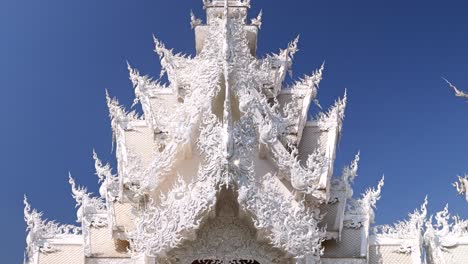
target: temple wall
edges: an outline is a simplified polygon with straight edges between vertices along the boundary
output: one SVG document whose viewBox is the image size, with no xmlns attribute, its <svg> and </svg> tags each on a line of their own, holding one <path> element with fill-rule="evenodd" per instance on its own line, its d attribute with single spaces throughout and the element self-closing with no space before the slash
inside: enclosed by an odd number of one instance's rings
<svg viewBox="0 0 468 264">
<path fill-rule="evenodd" d="M 115 217 L 115 223 L 117 228 L 123 229 L 131 231 L 135 228 L 133 220 L 136 217 L 133 213 L 133 208 L 132 204 L 128 203 L 127 203 L 116 202 L 111 205 L 114 207 Z"/>
<path fill-rule="evenodd" d="M 299 159 L 304 165 L 307 160 L 309 155 L 313 153 L 318 147 L 321 152 L 326 152 L 327 143 L 328 139 L 328 132 L 321 131 L 317 126 L 313 126 L 307 125 L 303 131 L 303 135 L 301 141 L 299 145 Z"/>
<path fill-rule="evenodd" d="M 370 245 L 369 248 L 369 264 L 379 264 L 383 263 L 388 264 L 420 264 L 418 263 L 413 263 L 411 254 L 406 254 L 397 252 L 400 246 L 396 245 Z"/>
<path fill-rule="evenodd" d="M 169 112 L 170 113 L 175 110 L 179 102 L 178 101 L 177 97 L 172 93 L 172 89 L 166 88 L 167 92 L 163 93 L 159 91 L 159 93 L 154 95 L 150 98 L 151 109 L 154 110 L 164 109 L 164 110 Z M 153 111 L 153 115 L 154 113 L 157 117 L 157 113 Z"/>
<path fill-rule="evenodd" d="M 458 245 L 458 246 L 446 248 L 446 251 L 442 251 L 443 256 L 445 261 L 446 261 L 446 264 L 455 264 L 468 263 L 468 245 Z"/>
<path fill-rule="evenodd" d="M 127 248 L 130 245 L 124 240 L 113 239 L 111 231 L 107 227 L 103 228 L 97 228 L 91 227 L 89 231 L 90 235 L 90 250 L 91 256 L 99 257 L 112 258 L 123 258 L 128 257 Z"/>
<path fill-rule="evenodd" d="M 320 205 L 320 211 L 323 212 L 327 212 L 321 221 L 320 226 L 323 227 L 327 226 L 327 231 L 338 232 L 339 230 L 340 223 L 337 222 L 337 217 L 339 213 L 339 207 L 341 202 L 338 202 L 333 204 L 329 204 L 323 203 L 325 204 Z"/>
<path fill-rule="evenodd" d="M 366 259 L 347 258 L 321 258 L 321 264 L 366 264 L 368 263 Z"/>
<path fill-rule="evenodd" d="M 143 264 L 143 262 L 137 260 L 133 260 L 128 258 L 124 259 L 120 258 L 87 258 L 85 262 L 85 264 Z"/>
<path fill-rule="evenodd" d="M 125 131 L 125 137 L 128 155 L 129 155 L 128 159 L 133 159 L 132 154 L 141 162 L 142 168 L 146 168 L 150 164 L 154 157 L 154 151 L 156 147 L 154 140 L 154 134 L 152 130 L 148 127 L 141 126 L 139 127 L 135 127 L 133 130 Z"/>
<path fill-rule="evenodd" d="M 84 264 L 85 262 L 83 247 L 82 245 L 78 244 L 67 245 L 63 244 L 64 245 L 56 245 L 52 246 L 58 251 L 51 253 L 39 253 L 38 264 Z"/>
<path fill-rule="evenodd" d="M 334 240 L 329 240 L 324 242 L 325 251 L 323 257 L 326 258 L 361 258 L 361 245 L 363 237 L 362 236 L 362 228 L 358 229 L 348 228 L 343 228 L 341 235 L 341 241 L 338 242 Z"/>
</svg>

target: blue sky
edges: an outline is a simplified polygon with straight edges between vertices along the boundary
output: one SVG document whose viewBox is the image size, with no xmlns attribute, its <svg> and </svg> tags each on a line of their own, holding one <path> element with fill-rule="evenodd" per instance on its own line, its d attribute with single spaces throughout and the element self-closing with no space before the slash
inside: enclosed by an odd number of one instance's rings
<svg viewBox="0 0 468 264">
<path fill-rule="evenodd" d="M 322 105 L 327 107 L 348 88 L 349 102 L 335 170 L 338 174 L 343 166 L 351 160 L 357 151 L 361 151 L 360 171 L 355 186 L 355 194 L 359 194 L 385 174 L 386 182 L 376 213 L 376 223 L 389 223 L 405 217 L 407 213 L 420 205 L 428 193 L 431 213 L 441 209 L 448 201 L 450 211 L 468 219 L 468 205 L 451 185 L 457 174 L 468 172 L 468 104 L 454 96 L 441 79 L 445 76 L 460 88 L 468 88 L 468 1 L 398 0 L 389 1 L 361 0 L 312 1 L 306 0 L 272 1 L 252 0 L 251 16 L 256 16 L 261 7 L 264 12 L 263 26 L 259 36 L 258 55 L 276 52 L 300 33 L 301 38 L 293 69 L 296 78 L 313 70 L 326 60 L 326 70 L 318 97 Z M 72 224 L 76 218 L 67 178 L 68 170 L 81 183 L 97 194 L 97 179 L 94 175 L 92 152 L 93 147 L 103 160 L 116 164 L 111 149 L 111 131 L 104 96 L 105 87 L 124 104 L 130 107 L 133 97 L 125 61 L 129 62 L 143 73 L 158 76 L 160 66 L 153 50 L 152 33 L 169 47 L 188 53 L 194 53 L 194 37 L 189 24 L 189 13 L 192 8 L 198 17 L 204 17 L 201 1 L 150 1 L 96 0 L 63 1 L 2 0 L 0 4 L 0 108 L 3 115 L 0 132 L 0 170 L 3 187 L 0 193 L 0 221 L 3 237 L 0 243 L 4 263 L 20 263 L 25 244 L 22 197 L 26 192 L 34 208 L 44 211 L 46 218 Z"/>
</svg>

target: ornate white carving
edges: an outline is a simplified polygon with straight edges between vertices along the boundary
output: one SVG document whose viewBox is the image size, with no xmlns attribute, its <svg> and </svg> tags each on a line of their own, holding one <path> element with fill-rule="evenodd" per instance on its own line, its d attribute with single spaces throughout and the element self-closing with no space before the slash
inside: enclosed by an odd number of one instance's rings
<svg viewBox="0 0 468 264">
<path fill-rule="evenodd" d="M 427 196 L 424 202 L 418 211 L 417 208 L 414 212 L 409 214 L 409 220 L 400 221 L 391 226 L 389 225 L 377 226 L 373 228 L 374 235 L 378 238 L 387 238 L 403 240 L 396 251 L 398 253 L 410 255 L 412 256 L 413 263 L 422 263 L 423 242 L 424 224 L 426 220 L 427 212 Z"/>
<path fill-rule="evenodd" d="M 171 260 L 173 264 L 180 263 L 193 263 L 197 260 L 205 260 L 209 259 L 219 261 L 215 263 L 238 263 L 233 261 L 237 260 L 252 261 L 243 263 L 253 263 L 254 259 L 258 263 L 290 263 L 282 252 L 265 243 L 258 242 L 255 235 L 255 230 L 252 230 L 245 222 L 233 216 L 227 217 L 218 217 L 208 220 L 204 226 L 198 231 L 197 240 L 190 243 L 185 243 L 181 247 L 171 251 L 167 258 Z"/>
<path fill-rule="evenodd" d="M 95 151 L 93 149 L 93 158 L 95 162 L 95 167 L 96 173 L 95 173 L 98 178 L 101 185 L 99 189 L 99 193 L 102 199 L 105 199 L 106 202 L 113 202 L 118 199 L 119 187 L 118 177 L 112 174 L 112 170 L 109 163 L 103 165 L 101 160 L 98 157 Z"/>
<path fill-rule="evenodd" d="M 315 190 L 313 180 L 318 178 L 324 163 L 323 154 L 317 151 L 311 155 L 305 168 L 300 165 L 296 158 L 296 151 L 289 152 L 277 141 L 286 122 L 277 109 L 277 105 L 269 106 L 266 97 L 255 90 L 268 80 L 269 72 L 258 71 L 258 61 L 250 55 L 241 19 L 228 18 L 226 7 L 224 17 L 216 20 L 209 25 L 210 29 L 203 51 L 192 60 L 197 61 L 198 74 L 185 97 L 181 109 L 186 111 L 172 115 L 173 123 L 191 130 L 192 123 L 200 123 L 200 131 L 196 146 L 205 157 L 198 174 L 193 177 L 195 181 L 189 184 L 180 179 L 178 184 L 166 195 L 162 196 L 157 206 L 152 201 L 140 214 L 136 231 L 130 235 L 135 253 L 142 252 L 151 256 L 163 256 L 170 249 L 178 246 L 182 241 L 194 239 L 194 235 L 202 220 L 214 205 L 216 201 L 216 194 L 221 186 L 233 186 L 239 190 L 239 203 L 242 209 L 252 214 L 256 227 L 264 232 L 274 245 L 299 258 L 306 256 L 313 256 L 318 259 L 321 253 L 320 243 L 325 235 L 325 231 L 316 227 L 319 219 L 318 210 L 305 208 L 303 204 L 295 202 L 292 195 L 285 197 L 275 182 L 275 176 L 265 175 L 258 184 L 255 180 L 255 165 L 251 161 L 259 143 L 270 146 L 281 167 L 289 171 L 294 186 L 310 191 Z M 213 115 L 212 105 L 204 98 L 213 98 L 221 91 L 221 87 L 224 91 L 222 118 Z M 157 43 L 163 58 L 170 58 L 162 65 L 170 77 L 177 67 L 170 52 Z M 237 98 L 241 115 L 240 120 L 233 124 L 232 115 L 231 93 Z M 224 82 L 219 86 L 219 76 L 208 82 L 204 76 L 209 72 L 212 76 L 212 64 L 221 65 L 221 70 L 214 71 L 223 76 Z M 295 42 L 285 54 L 289 56 L 297 50 Z M 314 85 L 318 76 L 306 81 Z M 190 119 L 186 127 L 182 120 L 187 120 L 187 115 Z M 204 83 L 197 83 L 196 79 L 202 79 Z M 170 136 L 174 130 L 168 129 Z M 200 113 L 204 113 L 200 121 Z M 171 86 L 176 85 L 171 80 Z M 172 212 L 184 212 L 178 214 Z"/>
<path fill-rule="evenodd" d="M 193 29 L 202 24 L 202 20 L 195 17 L 194 13 L 193 12 L 192 10 L 190 14 L 191 20 L 191 28 Z"/>
<path fill-rule="evenodd" d="M 421 231 L 423 230 L 424 224 L 426 219 L 427 211 L 427 204 L 428 202 L 426 197 L 424 202 L 421 206 L 420 210 L 416 210 L 408 215 L 409 219 L 408 220 L 400 221 L 391 226 L 387 225 L 378 226 L 374 227 L 373 232 L 380 237 L 384 237 L 400 239 L 410 238 L 413 239 L 419 239 L 422 235 Z"/>
<path fill-rule="evenodd" d="M 250 6 L 250 0 L 227 0 L 229 1 L 221 0 L 203 0 L 204 6 L 204 8 L 215 7 L 221 7 L 225 5 L 225 2 L 227 2 L 229 6 L 244 7 L 249 8 Z"/>
<path fill-rule="evenodd" d="M 362 227 L 366 223 L 373 223 L 374 219 L 374 209 L 377 202 L 380 198 L 381 191 L 384 184 L 384 177 L 382 177 L 378 184 L 376 189 L 368 189 L 364 195 L 359 199 L 350 199 L 347 204 L 345 213 L 348 219 L 344 221 L 344 226 L 351 228 L 358 228 Z"/>
<path fill-rule="evenodd" d="M 430 263 L 445 264 L 447 262 L 443 255 L 443 252 L 458 245 L 458 238 L 468 236 L 468 220 L 462 220 L 457 216 L 450 217 L 448 210 L 448 204 L 443 210 L 435 214 L 435 224 L 433 224 L 432 217 L 425 223 L 426 229 L 424 235 L 424 242 L 428 250 L 428 258 Z"/>
<path fill-rule="evenodd" d="M 91 227 L 98 228 L 102 228 L 108 226 L 108 216 L 107 209 L 105 203 L 103 199 L 98 197 L 91 197 L 91 194 L 87 192 L 86 188 L 77 186 L 73 178 L 69 174 L 69 182 L 71 186 L 72 190 L 72 195 L 76 202 L 76 207 L 78 207 L 77 214 L 77 222 L 81 223 L 84 241 L 84 252 L 85 256 L 91 256 L 91 243 L 89 230 Z"/>
<path fill-rule="evenodd" d="M 132 249 L 135 254 L 143 253 L 148 256 L 156 257 L 165 255 L 167 251 L 180 245 L 183 241 L 195 239 L 195 232 L 200 225 L 205 213 L 210 211 L 216 201 L 216 190 L 214 182 L 206 181 L 200 181 L 190 184 L 186 184 L 183 180 L 179 180 L 177 186 L 166 195 L 162 195 L 160 199 L 160 205 L 156 206 L 152 201 L 141 211 L 136 224 L 137 224 L 135 232 L 130 232 L 129 236 L 132 240 Z"/>
<path fill-rule="evenodd" d="M 290 69 L 293 57 L 297 51 L 298 37 L 279 53 L 259 60 L 253 56 L 247 33 L 253 27 L 246 24 L 242 11 L 251 2 L 235 0 L 204 1 L 206 8 L 214 8 L 208 24 L 199 29 L 205 30 L 203 49 L 194 57 L 174 53 L 154 37 L 155 51 L 159 56 L 162 68 L 160 77 L 167 73 L 169 84 L 163 84 L 139 73 L 128 64 L 129 73 L 135 92 L 135 102 L 142 105 L 144 119 L 134 111 L 128 112 L 106 93 L 118 163 L 118 176 L 113 175 L 109 164 L 104 165 L 94 152 L 96 174 L 102 184 L 100 190 L 101 198 L 93 197 L 70 177 L 72 192 L 78 206 L 77 219 L 82 223 L 86 257 L 90 254 L 90 228 L 106 227 L 113 216 L 109 204 L 117 200 L 131 203 L 137 212 L 134 230 L 124 230 L 120 235 L 130 241 L 133 257 L 140 256 L 157 259 L 164 263 L 179 258 L 191 263 L 193 256 L 185 258 L 173 253 L 196 248 L 197 257 L 208 259 L 218 244 L 209 237 L 215 235 L 228 239 L 233 247 L 221 247 L 223 261 L 231 262 L 238 257 L 245 257 L 247 261 L 257 260 L 263 263 L 282 263 L 291 257 L 299 262 L 318 263 L 323 250 L 321 244 L 326 236 L 326 229 L 319 227 L 320 215 L 318 204 L 326 201 L 319 183 L 328 172 L 335 157 L 318 147 L 310 154 L 304 165 L 299 162 L 297 144 L 307 119 L 307 113 L 311 102 L 318 104 L 316 97 L 324 66 L 294 83 L 290 88 L 291 96 L 281 107 L 278 99 L 285 76 Z M 209 220 L 206 229 L 199 229 L 215 211 L 221 190 L 234 190 L 242 216 L 254 222 L 255 232 L 241 226 L 232 218 Z M 144 167 L 141 157 L 126 143 L 126 134 L 142 127 L 154 133 L 159 145 L 148 165 Z M 356 228 L 373 218 L 373 210 L 383 184 L 383 179 L 377 189 L 368 191 L 361 199 L 350 202 L 346 212 L 354 220 L 347 224 Z M 317 122 L 321 130 L 337 129 L 340 133 L 346 103 L 346 96 L 338 100 L 328 113 L 319 114 Z M 354 162 L 344 170 L 341 180 L 334 183 L 342 186 L 346 199 L 352 196 L 351 183 L 356 175 L 358 154 Z M 178 159 L 188 158 L 193 149 L 200 161 L 192 172 L 183 171 L 178 175 L 174 165 Z M 163 94 L 174 99 L 174 107 L 168 110 L 154 103 Z M 199 27 L 202 22 L 191 14 L 191 27 Z M 266 171 L 258 161 L 263 154 L 263 161 L 273 164 Z M 262 13 L 251 23 L 260 29 Z M 265 247 L 266 242 L 276 249 Z M 165 191 L 157 198 L 160 190 Z"/>
<path fill-rule="evenodd" d="M 260 184 L 251 183 L 239 188 L 239 203 L 243 209 L 251 212 L 254 216 L 255 227 L 259 230 L 267 233 L 274 246 L 280 248 L 294 256 L 300 258 L 307 256 L 318 260 L 322 252 L 321 244 L 326 234 L 325 230 L 318 228 L 319 210 L 315 208 L 307 208 L 302 202 L 296 203 L 292 197 L 285 197 L 285 194 L 280 191 L 277 182 L 272 175 L 267 175 Z"/>
<path fill-rule="evenodd" d="M 465 92 L 458 89 L 457 88 L 457 87 L 447 80 L 448 79 L 443 78 L 449 86 L 451 88 L 454 90 L 455 96 L 463 98 L 468 98 L 468 93 L 465 93 Z"/>
<path fill-rule="evenodd" d="M 347 101 L 347 92 L 345 89 L 345 95 L 344 93 L 343 99 L 338 99 L 328 112 L 324 113 L 320 113 L 317 117 L 317 122 L 319 126 L 322 130 L 327 131 L 334 127 L 337 127 L 340 135 L 342 129 L 342 125 L 344 118 Z"/>
<path fill-rule="evenodd" d="M 252 19 L 251 20 L 251 24 L 258 27 L 260 30 L 262 23 L 263 10 L 260 10 L 260 11 L 257 17 Z"/>
<path fill-rule="evenodd" d="M 82 225 L 101 227 L 106 225 L 106 220 L 99 216 L 94 215 L 105 213 L 106 211 L 106 206 L 103 199 L 96 197 L 91 197 L 86 188 L 79 186 L 77 186 L 73 178 L 69 174 L 69 182 L 71 186 L 72 190 L 72 196 L 76 202 L 76 207 L 78 207 L 77 214 L 77 222 L 84 224 Z"/>
<path fill-rule="evenodd" d="M 458 177 L 458 181 L 454 183 L 453 184 L 453 185 L 456 189 L 460 195 L 465 195 L 465 198 L 467 202 L 468 200 L 468 190 L 467 192 L 468 186 L 468 175 L 463 176 L 465 177 L 459 176 Z"/>
<path fill-rule="evenodd" d="M 71 225 L 62 225 L 53 221 L 42 220 L 42 212 L 38 212 L 34 209 L 32 209 L 25 195 L 24 197 L 24 218 L 27 227 L 26 229 L 27 233 L 26 242 L 27 245 L 26 250 L 26 257 L 29 263 L 35 263 L 36 254 L 39 252 L 47 254 L 55 252 L 56 250 L 53 246 L 49 244 L 48 239 L 64 237 L 72 235 L 78 235 L 82 232 L 79 227 Z"/>
<path fill-rule="evenodd" d="M 140 120 L 140 118 L 136 112 L 136 111 L 127 112 L 124 107 L 120 105 L 117 99 L 111 99 L 107 90 L 106 91 L 106 100 L 109 111 L 109 115 L 111 120 L 111 125 L 113 132 L 113 139 L 115 143 L 119 135 L 118 134 L 123 132 L 126 129 L 131 129 L 131 123 L 135 121 Z"/>
<path fill-rule="evenodd" d="M 330 199 L 327 203 L 332 204 L 336 203 L 339 201 L 345 202 L 347 199 L 352 198 L 353 194 L 352 183 L 353 185 L 354 180 L 357 175 L 358 168 L 358 164 L 360 159 L 360 153 L 358 152 L 355 156 L 354 160 L 347 166 L 343 168 L 341 178 L 337 179 L 333 179 L 331 183 L 331 192 Z"/>
</svg>

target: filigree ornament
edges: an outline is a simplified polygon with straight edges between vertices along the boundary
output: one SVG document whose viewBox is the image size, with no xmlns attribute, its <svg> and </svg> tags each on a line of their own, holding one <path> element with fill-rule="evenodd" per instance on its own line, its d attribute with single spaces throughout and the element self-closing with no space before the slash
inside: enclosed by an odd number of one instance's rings
<svg viewBox="0 0 468 264">
<path fill-rule="evenodd" d="M 308 208 L 301 202 L 295 202 L 292 196 L 287 197 L 279 191 L 279 187 L 273 175 L 267 175 L 261 183 L 252 183 L 240 187 L 239 192 L 239 202 L 240 206 L 254 215 L 254 224 L 257 229 L 266 233 L 272 244 L 276 247 L 281 249 L 298 258 L 307 257 L 318 259 L 322 253 L 321 243 L 325 236 L 326 231 L 318 227 L 318 222 L 320 218 L 318 209 Z"/>
<path fill-rule="evenodd" d="M 35 263 L 34 261 L 37 251 L 46 254 L 55 252 L 56 248 L 49 243 L 48 239 L 79 235 L 81 234 L 81 228 L 73 225 L 64 225 L 51 221 L 43 220 L 42 217 L 43 213 L 30 208 L 31 207 L 25 195 L 24 198 L 24 218 L 27 227 L 26 230 L 27 234 L 26 241 L 27 246 L 26 249 L 26 257 L 29 263 Z"/>
<path fill-rule="evenodd" d="M 373 229 L 374 234 L 380 237 L 383 237 L 399 239 L 415 239 L 419 241 L 423 234 L 422 234 L 427 214 L 427 207 L 428 201 L 426 196 L 424 202 L 418 211 L 417 209 L 412 213 L 408 214 L 408 220 L 400 221 L 391 226 L 389 225 L 376 226 Z"/>
<path fill-rule="evenodd" d="M 409 219 L 408 220 L 400 221 L 390 227 L 390 225 L 374 226 L 373 231 L 376 238 L 387 238 L 396 239 L 402 241 L 395 252 L 407 255 L 411 255 L 413 263 L 422 263 L 424 258 L 422 254 L 423 250 L 423 244 L 424 226 L 427 214 L 427 205 L 428 201 L 426 197 L 419 210 L 417 209 L 408 215 Z"/>
<path fill-rule="evenodd" d="M 353 185 L 354 180 L 357 175 L 358 168 L 358 164 L 360 159 L 360 153 L 358 152 L 355 156 L 354 160 L 347 166 L 343 168 L 341 177 L 333 179 L 331 183 L 331 189 L 330 198 L 328 202 L 330 204 L 334 204 L 340 201 L 344 202 L 348 199 L 352 198 L 353 194 L 352 183 Z"/>
<path fill-rule="evenodd" d="M 99 189 L 99 193 L 102 199 L 104 199 L 107 203 L 116 201 L 118 199 L 119 189 L 119 181 L 117 176 L 112 174 L 112 170 L 109 163 L 104 165 L 97 155 L 93 149 L 93 158 L 95 162 L 95 168 L 96 172 L 95 173 L 98 178 L 101 185 Z"/>
<path fill-rule="evenodd" d="M 262 23 L 263 10 L 260 10 L 260 11 L 257 17 L 252 19 L 251 22 L 252 25 L 257 26 L 260 30 Z"/>
<path fill-rule="evenodd" d="M 278 263 L 290 263 L 281 251 L 273 248 L 269 244 L 257 242 L 255 230 L 250 228 L 248 224 L 236 217 L 216 217 L 215 219 L 211 219 L 206 222 L 197 233 L 197 240 L 189 243 L 185 243 L 180 247 L 170 252 L 167 257 L 173 264 L 182 263 L 193 263 L 197 260 L 215 259 L 221 263 Z M 234 262 L 237 261 L 244 260 L 244 262 Z M 246 260 L 252 260 L 252 262 L 246 262 Z M 164 259 L 160 262 L 164 263 Z"/>
<path fill-rule="evenodd" d="M 340 133 L 338 134 L 340 134 L 342 129 L 342 125 L 344 118 L 345 110 L 347 102 L 347 93 L 345 89 L 345 95 L 344 93 L 343 99 L 338 99 L 328 112 L 324 113 L 319 113 L 316 119 L 319 126 L 322 130 L 327 131 L 331 129 L 332 128 L 336 127 Z"/>
<path fill-rule="evenodd" d="M 91 194 L 87 192 L 86 188 L 77 186 L 73 178 L 69 174 L 69 182 L 71 186 L 72 190 L 72 195 L 76 202 L 76 207 L 78 207 L 77 214 L 77 222 L 81 223 L 82 227 L 84 242 L 84 252 L 86 256 L 91 256 L 91 245 L 89 229 L 92 227 L 96 228 L 100 228 L 107 227 L 109 218 L 107 208 L 104 199 L 99 197 L 91 197 Z"/>
<path fill-rule="evenodd" d="M 284 259 L 318 263 L 323 252 L 322 243 L 326 237 L 326 229 L 318 226 L 322 218 L 318 208 L 319 202 L 326 202 L 326 198 L 315 196 L 319 189 L 319 183 L 329 172 L 334 158 L 321 148 L 314 149 L 305 162 L 298 161 L 298 144 L 311 102 L 318 104 L 316 97 L 324 69 L 324 65 L 310 75 L 298 80 L 289 89 L 292 97 L 284 102 L 278 100 L 284 80 L 291 67 L 293 58 L 298 49 L 298 37 L 285 49 L 257 60 L 248 36 L 254 28 L 246 23 L 241 10 L 249 6 L 250 1 L 204 1 L 206 8 L 216 8 L 203 26 L 200 20 L 191 15 L 191 27 L 204 27 L 202 48 L 195 57 L 175 53 L 154 37 L 155 51 L 159 55 L 161 66 L 160 79 L 154 80 L 128 65 L 129 75 L 135 94 L 133 106 L 140 102 L 144 116 L 140 116 L 134 111 L 128 112 L 105 92 L 116 150 L 118 175 L 113 175 L 109 164 L 104 165 L 94 152 L 95 170 L 101 184 L 99 192 L 101 197 L 93 197 L 70 177 L 73 196 L 77 203 L 77 221 L 82 223 L 83 229 L 85 255 L 90 256 L 90 228 L 102 228 L 114 223 L 111 209 L 114 202 L 131 203 L 136 212 L 133 230 L 126 230 L 119 234 L 129 240 L 133 258 L 144 256 L 167 264 L 179 256 L 176 252 L 197 248 L 197 259 L 185 258 L 188 263 L 198 260 L 219 261 L 230 263 L 259 261 L 263 263 L 285 263 Z M 215 214 L 220 191 L 225 189 L 233 190 L 237 195 L 237 202 L 242 215 L 252 221 L 256 231 L 247 230 L 231 220 L 208 219 Z M 373 209 L 380 193 L 383 180 L 377 190 L 370 190 L 360 199 L 348 204 L 347 213 L 357 219 L 359 223 L 373 218 Z M 131 132 L 139 132 L 142 127 L 154 135 L 153 153 L 149 162 L 127 144 L 126 136 Z M 340 134 L 346 102 L 346 93 L 344 98 L 337 101 L 330 111 L 319 115 L 317 121 L 321 130 L 336 129 Z M 210 233 L 201 229 L 206 222 L 213 230 L 233 242 L 234 248 L 223 247 L 223 258 L 215 258 L 208 249 L 216 246 L 207 237 Z M 343 172 L 342 178 L 334 184 L 344 189 L 346 198 L 352 197 L 351 184 L 356 175 L 358 156 Z M 175 167 L 179 159 L 190 159 L 192 151 L 200 161 L 193 171 L 179 173 Z M 259 158 L 273 162 L 269 171 L 260 172 Z M 251 24 L 260 28 L 262 12 Z M 255 234 L 255 238 L 239 236 L 233 230 L 250 235 Z M 316 198 L 317 202 L 308 204 L 306 200 Z M 170 103 L 163 102 L 162 97 L 171 98 Z M 167 74 L 168 84 L 160 80 Z"/>
<path fill-rule="evenodd" d="M 455 96 L 463 98 L 468 98 L 468 93 L 465 92 L 458 89 L 457 88 L 457 87 L 447 80 L 448 79 L 443 78 L 449 86 L 454 92 Z"/>
<path fill-rule="evenodd" d="M 424 242 L 428 251 L 428 258 L 431 263 L 442 263 L 440 264 L 448 263 L 444 257 L 443 252 L 447 252 L 449 248 L 457 247 L 459 238 L 468 236 L 468 220 L 462 220 L 457 216 L 451 217 L 448 211 L 448 205 L 443 208 L 445 209 L 435 214 L 435 222 L 433 225 L 432 216 L 429 219 L 425 224 L 426 228 L 424 235 Z"/>
<path fill-rule="evenodd" d="M 214 180 L 208 181 L 201 181 L 187 185 L 183 180 L 179 179 L 178 184 L 166 195 L 161 195 L 160 200 L 160 205 L 155 205 L 152 200 L 140 213 L 136 222 L 136 230 L 128 234 L 131 239 L 134 254 L 143 253 L 148 256 L 156 257 L 165 255 L 168 250 L 180 246 L 183 241 L 195 239 L 195 233 L 204 217 L 206 217 L 205 213 L 210 211 L 216 201 L 216 188 Z"/>
<path fill-rule="evenodd" d="M 103 199 L 98 197 L 91 197 L 91 193 L 88 193 L 86 188 L 77 186 L 73 178 L 69 174 L 69 182 L 71 186 L 72 190 L 72 196 L 76 202 L 76 207 L 78 207 L 77 214 L 77 222 L 79 223 L 91 225 L 95 223 L 98 225 L 101 225 L 102 220 L 95 220 L 92 215 L 101 214 L 106 214 L 106 207 L 105 203 Z"/>
<path fill-rule="evenodd" d="M 360 199 L 350 199 L 347 204 L 345 213 L 349 219 L 348 220 L 348 226 L 351 227 L 356 228 L 364 222 L 373 223 L 374 219 L 374 209 L 378 200 L 380 199 L 380 195 L 384 184 L 384 178 L 383 176 L 375 189 L 368 189 L 365 194 L 364 193 Z M 361 222 L 361 224 L 358 223 Z"/>
<path fill-rule="evenodd" d="M 465 195 L 465 198 L 468 203 L 468 191 L 467 193 L 468 185 L 468 175 L 463 176 L 465 177 L 459 176 L 458 177 L 458 181 L 454 183 L 453 184 L 453 185 L 456 189 L 460 195 Z"/>
<path fill-rule="evenodd" d="M 191 25 L 192 30 L 193 29 L 202 24 L 202 20 L 195 17 L 194 13 L 193 12 L 192 10 L 190 14 L 191 21 L 190 25 Z"/>
</svg>

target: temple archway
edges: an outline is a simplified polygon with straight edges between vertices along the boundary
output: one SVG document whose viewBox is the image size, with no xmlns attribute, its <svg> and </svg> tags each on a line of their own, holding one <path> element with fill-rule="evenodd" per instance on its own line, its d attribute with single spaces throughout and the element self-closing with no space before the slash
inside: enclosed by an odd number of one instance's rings
<svg viewBox="0 0 468 264">
<path fill-rule="evenodd" d="M 266 242 L 257 241 L 257 232 L 252 223 L 246 215 L 239 215 L 239 207 L 237 203 L 237 196 L 233 190 L 222 190 L 219 196 L 215 215 L 205 221 L 197 232 L 196 240 L 192 241 L 186 241 L 178 248 L 171 250 L 167 256 L 172 264 L 268 264 L 280 263 L 286 264 L 291 262 L 284 252 L 271 246 Z"/>
<path fill-rule="evenodd" d="M 194 264 L 224 264 L 226 263 L 220 260 L 197 260 L 191 263 Z M 255 260 L 231 260 L 226 264 L 261 264 Z"/>
</svg>

